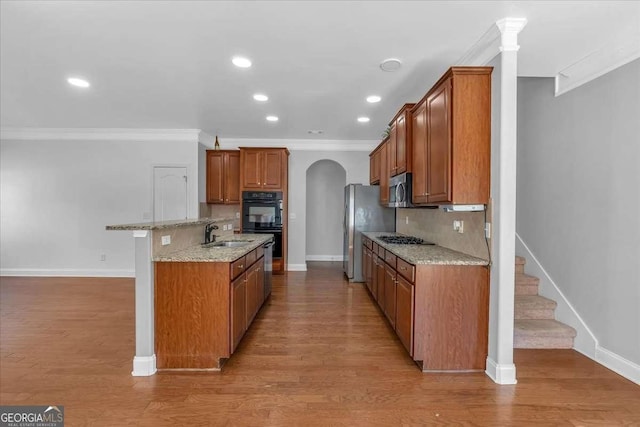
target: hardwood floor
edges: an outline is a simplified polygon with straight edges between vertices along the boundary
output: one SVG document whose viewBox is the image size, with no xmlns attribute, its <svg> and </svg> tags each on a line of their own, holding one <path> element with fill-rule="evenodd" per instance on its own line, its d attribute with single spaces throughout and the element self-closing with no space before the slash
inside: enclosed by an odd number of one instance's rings
<svg viewBox="0 0 640 427">
<path fill-rule="evenodd" d="M 518 384 L 514 386 L 498 386 L 482 373 L 464 374 L 424 374 L 414 365 L 361 284 L 350 284 L 343 279 L 340 263 L 309 263 L 309 271 L 274 277 L 273 295 L 258 315 L 255 322 L 221 373 L 163 373 L 150 377 L 134 377 L 130 375 L 134 346 L 134 292 L 132 279 L 52 278 L 1 278 L 0 291 L 0 405 L 65 405 L 66 426 L 171 426 L 218 425 L 365 426 L 430 425 L 500 426 L 545 425 L 591 426 L 640 425 L 640 387 L 572 350 L 515 350 Z"/>
</svg>

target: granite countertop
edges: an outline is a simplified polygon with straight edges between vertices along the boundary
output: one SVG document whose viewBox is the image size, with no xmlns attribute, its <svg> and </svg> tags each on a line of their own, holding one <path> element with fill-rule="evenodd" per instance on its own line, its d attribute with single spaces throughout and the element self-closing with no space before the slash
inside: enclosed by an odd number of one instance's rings
<svg viewBox="0 0 640 427">
<path fill-rule="evenodd" d="M 231 217 L 220 217 L 216 218 L 209 218 L 187 219 L 181 220 L 163 221 L 142 223 L 111 225 L 106 226 L 106 230 L 157 230 L 173 228 L 184 227 L 199 225 L 204 225 L 210 223 L 235 221 L 235 218 Z"/>
<path fill-rule="evenodd" d="M 232 262 L 243 256 L 273 238 L 272 234 L 238 234 L 221 237 L 215 242 L 236 241 L 245 241 L 249 242 L 247 245 L 239 247 L 217 247 L 197 245 L 183 249 L 164 255 L 153 257 L 153 262 Z"/>
<path fill-rule="evenodd" d="M 468 255 L 457 251 L 436 245 L 410 245 L 388 244 L 376 238 L 385 235 L 402 235 L 401 233 L 387 232 L 362 232 L 363 235 L 371 239 L 384 248 L 408 262 L 415 265 L 425 264 L 429 265 L 480 265 L 485 266 L 490 263 L 486 260 Z"/>
</svg>

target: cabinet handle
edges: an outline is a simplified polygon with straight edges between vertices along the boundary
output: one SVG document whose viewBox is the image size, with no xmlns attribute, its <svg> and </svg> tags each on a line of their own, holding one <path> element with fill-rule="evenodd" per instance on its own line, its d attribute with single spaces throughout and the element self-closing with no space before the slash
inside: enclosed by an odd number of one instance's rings
<svg viewBox="0 0 640 427">
<path fill-rule="evenodd" d="M 401 270 L 405 271 L 407 269 L 404 267 L 400 267 Z"/>
<path fill-rule="evenodd" d="M 238 267 L 239 269 L 243 269 L 244 267 L 244 265 L 239 265 Z"/>
</svg>

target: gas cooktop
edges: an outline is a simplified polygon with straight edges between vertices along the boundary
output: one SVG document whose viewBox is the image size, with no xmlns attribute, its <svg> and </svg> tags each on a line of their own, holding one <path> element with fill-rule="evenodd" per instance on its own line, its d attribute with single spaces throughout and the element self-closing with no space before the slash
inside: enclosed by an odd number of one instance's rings
<svg viewBox="0 0 640 427">
<path fill-rule="evenodd" d="M 423 239 L 411 236 L 400 236 L 388 235 L 386 236 L 381 236 L 377 237 L 384 242 L 390 244 L 396 244 L 425 245 L 434 245 L 434 243 L 425 241 Z"/>
</svg>

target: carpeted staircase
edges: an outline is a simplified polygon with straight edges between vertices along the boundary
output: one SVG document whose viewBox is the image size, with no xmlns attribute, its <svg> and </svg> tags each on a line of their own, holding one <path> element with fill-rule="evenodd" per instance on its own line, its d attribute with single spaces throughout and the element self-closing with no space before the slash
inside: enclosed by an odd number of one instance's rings
<svg viewBox="0 0 640 427">
<path fill-rule="evenodd" d="M 514 348 L 529 348 L 544 349 L 573 348 L 573 342 L 576 332 L 573 328 L 555 320 L 555 314 L 556 302 L 538 295 L 539 278 L 524 274 L 526 259 L 522 257 L 516 256 L 515 265 L 515 306 L 514 337 Z"/>
</svg>

